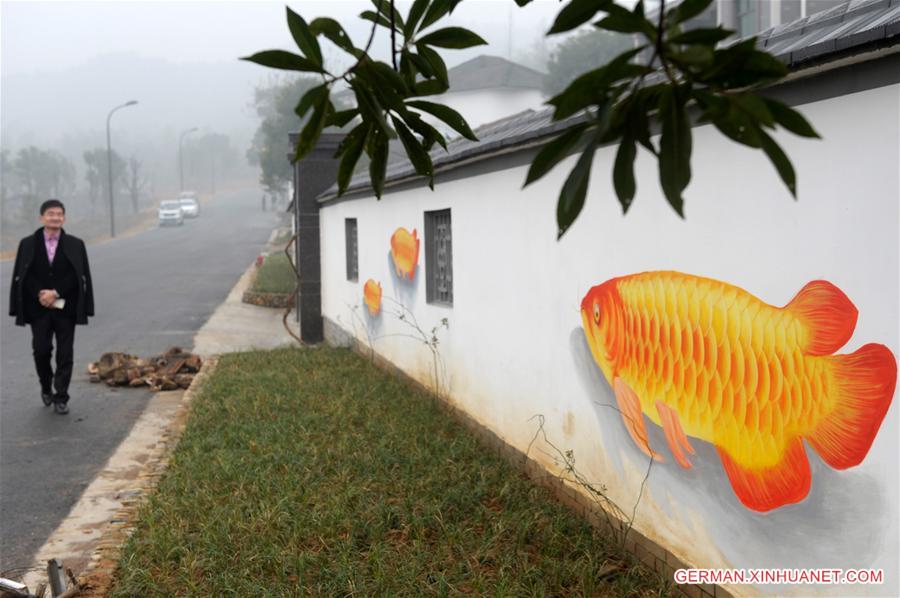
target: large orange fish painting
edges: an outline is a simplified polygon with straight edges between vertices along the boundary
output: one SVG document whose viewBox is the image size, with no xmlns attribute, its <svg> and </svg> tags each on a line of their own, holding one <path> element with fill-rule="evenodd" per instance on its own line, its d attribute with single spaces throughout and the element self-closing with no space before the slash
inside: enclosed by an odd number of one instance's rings
<svg viewBox="0 0 900 598">
<path fill-rule="evenodd" d="M 377 316 L 380 312 L 381 308 L 382 290 L 381 284 L 369 278 L 364 285 L 364 302 L 371 316 Z"/>
<path fill-rule="evenodd" d="M 643 415 L 662 428 L 673 457 L 684 468 L 692 467 L 688 455 L 694 453 L 689 436 L 715 444 L 736 496 L 748 509 L 763 512 L 803 500 L 811 488 L 811 472 L 803 439 L 833 468 L 842 470 L 862 463 L 893 400 L 898 367 L 893 353 L 882 344 L 867 344 L 850 354 L 833 355 L 850 339 L 857 321 L 857 309 L 840 289 L 823 279 L 808 283 L 784 308 L 769 305 L 740 288 L 722 282 L 676 272 L 649 272 L 612 279 L 592 288 L 582 300 L 581 310 L 585 334 L 594 358 L 613 389 L 626 428 L 637 446 L 650 457 L 663 460 L 649 445 Z"/>
<path fill-rule="evenodd" d="M 396 230 L 391 238 L 391 256 L 395 266 L 398 277 L 413 280 L 417 263 L 418 263 L 420 242 L 415 228 L 411 233 L 406 229 L 401 227 Z"/>
</svg>

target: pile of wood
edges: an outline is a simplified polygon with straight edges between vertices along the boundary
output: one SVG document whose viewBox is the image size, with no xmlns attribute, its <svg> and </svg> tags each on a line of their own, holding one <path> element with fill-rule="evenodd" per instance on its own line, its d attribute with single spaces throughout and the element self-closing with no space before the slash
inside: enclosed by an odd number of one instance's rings
<svg viewBox="0 0 900 598">
<path fill-rule="evenodd" d="M 110 386 L 149 387 L 152 391 L 184 389 L 189 387 L 196 373 L 200 370 L 202 363 L 201 358 L 178 347 L 173 347 L 161 355 L 144 359 L 129 354 L 112 352 L 103 354 L 99 361 L 89 364 L 88 371 L 92 383 L 104 382 Z"/>
</svg>

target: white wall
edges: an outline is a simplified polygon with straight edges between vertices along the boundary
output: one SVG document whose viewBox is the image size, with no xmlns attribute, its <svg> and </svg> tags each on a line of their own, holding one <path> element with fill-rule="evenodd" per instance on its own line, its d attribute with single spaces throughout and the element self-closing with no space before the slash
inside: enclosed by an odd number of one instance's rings
<svg viewBox="0 0 900 598">
<path fill-rule="evenodd" d="M 321 209 L 323 314 L 425 384 L 431 384 L 431 354 L 396 316 L 391 298 L 408 306 L 422 329 L 429 330 L 447 317 L 450 329 L 437 332 L 450 400 L 513 445 L 525 451 L 537 431 L 536 414 L 545 416 L 547 437 L 559 447 L 573 450 L 579 471 L 607 487 L 611 498 L 630 513 L 649 465 L 625 431 L 612 394 L 589 353 L 582 333 L 579 303 L 589 288 L 616 276 L 651 270 L 674 270 L 717 279 L 739 286 L 771 305 L 785 305 L 807 281 L 823 278 L 842 288 L 860 311 L 855 334 L 838 353 L 850 353 L 869 341 L 883 344 L 899 355 L 898 233 L 900 90 L 896 85 L 799 106 L 822 135 L 823 141 L 777 135 L 798 172 L 799 200 L 794 202 L 763 155 L 732 143 L 707 126 L 694 129 L 693 180 L 686 193 L 686 220 L 680 220 L 666 204 L 657 182 L 656 162 L 642 154 L 637 163 L 638 195 L 627 217 L 621 213 L 610 183 L 614 147 L 597 152 L 586 209 L 560 243 L 555 240 L 555 199 L 576 156 L 531 187 L 520 191 L 527 165 L 418 189 L 388 193 L 379 203 L 369 197 L 330 204 Z M 651 444 L 668 458 L 653 466 L 636 514 L 635 527 L 695 567 L 884 567 L 885 586 L 731 588 L 740 594 L 898 595 L 898 408 L 895 400 L 864 463 L 846 471 L 833 471 L 809 449 L 813 486 L 805 501 L 760 514 L 738 503 L 713 446 L 695 440 L 694 469 L 684 471 L 673 462 L 660 429 L 647 420 Z M 454 305 L 446 307 L 425 304 L 424 210 L 452 208 Z M 423 245 L 414 284 L 398 281 L 390 266 L 390 236 L 397 227 L 417 228 Z M 344 218 L 359 219 L 359 283 L 345 280 Z M 368 277 L 382 282 L 385 300 L 382 316 L 372 319 L 362 312 L 362 287 Z M 537 446 L 530 454 L 555 472 L 554 461 Z"/>
</svg>

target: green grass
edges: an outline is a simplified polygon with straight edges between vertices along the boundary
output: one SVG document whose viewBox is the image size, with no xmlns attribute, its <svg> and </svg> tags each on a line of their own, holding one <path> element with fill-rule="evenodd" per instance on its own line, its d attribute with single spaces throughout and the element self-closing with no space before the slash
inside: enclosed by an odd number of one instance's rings
<svg viewBox="0 0 900 598">
<path fill-rule="evenodd" d="M 258 269 L 256 278 L 252 286 L 252 291 L 268 293 L 290 293 L 294 290 L 296 283 L 296 276 L 286 255 L 282 253 L 276 253 L 266 257 L 263 263 Z"/>
<path fill-rule="evenodd" d="M 610 542 L 479 442 L 426 395 L 413 390 L 350 351 L 323 347 L 225 355 L 198 398 L 166 475 L 140 512 L 136 529 L 124 548 L 113 596 L 151 596 L 440 595 L 468 593 L 508 596 L 663 596 L 669 589 L 667 582 L 639 565 L 598 581 L 598 573 L 606 560 L 626 558 Z"/>
</svg>

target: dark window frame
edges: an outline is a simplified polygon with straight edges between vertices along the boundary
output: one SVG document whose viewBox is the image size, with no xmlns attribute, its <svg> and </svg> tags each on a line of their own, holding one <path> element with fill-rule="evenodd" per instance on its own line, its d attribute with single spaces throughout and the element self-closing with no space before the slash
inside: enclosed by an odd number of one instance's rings
<svg viewBox="0 0 900 598">
<path fill-rule="evenodd" d="M 441 210 L 425 211 L 426 270 L 426 302 L 430 304 L 452 307 L 453 303 L 453 286 L 452 219 L 451 208 Z"/>
<path fill-rule="evenodd" d="M 355 282 L 359 282 L 359 257 L 358 250 L 359 246 L 358 239 L 358 220 L 355 218 L 345 218 L 345 248 L 346 276 L 348 281 Z"/>
</svg>

